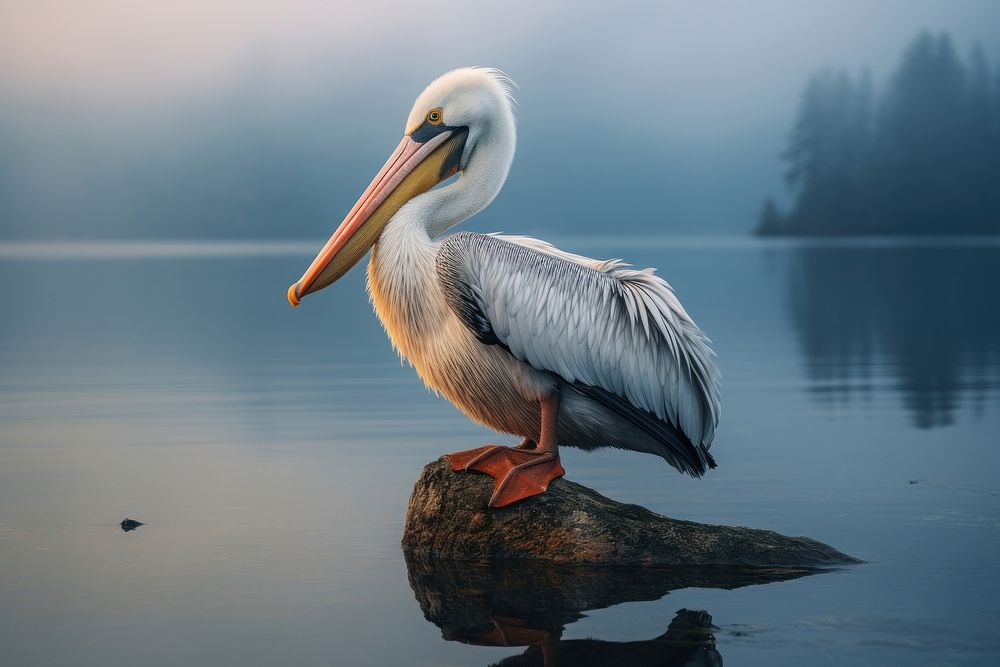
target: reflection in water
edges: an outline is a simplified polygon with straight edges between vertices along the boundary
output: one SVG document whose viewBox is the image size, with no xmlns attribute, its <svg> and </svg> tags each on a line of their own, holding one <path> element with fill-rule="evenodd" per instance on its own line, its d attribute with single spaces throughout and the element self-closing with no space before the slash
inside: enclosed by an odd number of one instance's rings
<svg viewBox="0 0 1000 667">
<path fill-rule="evenodd" d="M 671 621 L 665 633 L 651 640 L 624 642 L 613 642 L 594 639 L 553 640 L 532 644 L 523 654 L 506 658 L 497 663 L 495 667 L 520 667 L 524 666 L 553 667 L 557 665 L 572 665 L 580 667 L 603 667 L 614 665 L 670 667 L 693 666 L 707 667 L 722 666 L 723 660 L 715 645 L 711 615 L 705 611 L 680 609 Z"/>
<path fill-rule="evenodd" d="M 878 389 L 877 380 L 887 373 L 920 429 L 952 424 L 956 409 L 967 403 L 979 411 L 1000 392 L 1000 310 L 996 305 L 996 291 L 1000 284 L 1000 252 L 995 248 L 900 246 L 863 248 L 825 247 L 804 247 L 794 250 L 789 277 L 790 309 L 806 357 L 807 371 L 820 401 L 832 402 L 858 398 L 868 401 Z M 876 368 L 880 363 L 889 365 L 887 369 Z"/>
<path fill-rule="evenodd" d="M 657 600 L 673 590 L 692 587 L 731 589 L 812 575 L 818 570 L 784 568 L 756 569 L 600 568 L 577 566 L 561 566 L 540 562 L 472 563 L 452 561 L 423 561 L 406 556 L 409 582 L 426 618 L 441 628 L 445 640 L 488 646 L 529 647 L 523 654 L 503 660 L 501 666 L 566 664 L 581 665 L 722 664 L 711 633 L 711 616 L 703 611 L 679 610 L 664 634 L 646 641 L 561 640 L 564 627 L 584 617 L 583 612 L 627 602 Z"/>
</svg>

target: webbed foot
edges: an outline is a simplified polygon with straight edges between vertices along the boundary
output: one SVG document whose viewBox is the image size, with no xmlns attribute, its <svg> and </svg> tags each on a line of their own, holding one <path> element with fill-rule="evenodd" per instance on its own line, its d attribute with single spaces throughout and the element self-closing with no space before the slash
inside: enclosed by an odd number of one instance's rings
<svg viewBox="0 0 1000 667">
<path fill-rule="evenodd" d="M 498 445 L 490 445 L 445 455 L 453 470 L 460 471 L 474 470 L 490 475 L 495 480 L 493 492 L 488 507 L 498 508 L 544 492 L 552 480 L 565 474 L 556 452 L 542 449 L 528 449 L 528 444 L 535 445 L 527 440 L 515 448 Z"/>
</svg>

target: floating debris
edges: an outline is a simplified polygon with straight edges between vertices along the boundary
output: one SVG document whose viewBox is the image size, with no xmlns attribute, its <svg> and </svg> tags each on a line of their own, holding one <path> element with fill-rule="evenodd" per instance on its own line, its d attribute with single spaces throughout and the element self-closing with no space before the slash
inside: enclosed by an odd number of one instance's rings
<svg viewBox="0 0 1000 667">
<path fill-rule="evenodd" d="M 121 521 L 121 527 L 123 531 L 128 532 L 134 530 L 140 526 L 145 524 L 141 522 L 130 518 L 126 518 Z"/>
</svg>

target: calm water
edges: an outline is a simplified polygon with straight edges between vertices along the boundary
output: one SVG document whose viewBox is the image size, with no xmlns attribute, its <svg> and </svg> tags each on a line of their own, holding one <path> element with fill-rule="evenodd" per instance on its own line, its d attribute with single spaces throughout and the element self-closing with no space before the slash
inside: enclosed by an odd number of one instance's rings
<svg viewBox="0 0 1000 667">
<path fill-rule="evenodd" d="M 448 665 L 541 664 L 540 648 L 479 646 L 467 641 L 546 642 L 577 662 L 639 664 L 638 654 L 726 664 L 996 664 L 1000 657 L 1000 480 L 1000 246 L 994 242 L 793 244 L 732 240 L 665 242 L 570 239 L 564 248 L 658 266 L 717 345 L 725 384 L 723 422 L 713 451 L 721 466 L 702 481 L 682 477 L 657 459 L 619 452 L 563 452 L 569 477 L 613 497 L 680 518 L 769 528 L 814 537 L 870 562 L 837 572 L 768 583 L 712 573 L 623 575 L 466 567 L 443 571 L 405 562 L 398 546 L 406 499 L 422 465 L 441 454 L 494 439 L 423 388 L 410 368 L 401 367 L 366 303 L 361 270 L 290 312 L 283 295 L 318 245 L 0 246 L 0 662 L 13 665 L 240 664 Z M 670 639 L 697 614 L 705 610 L 712 618 L 717 646 L 688 649 Z M 535 595 L 511 590 L 511 578 L 540 582 Z M 126 535 L 116 524 L 126 515 L 148 524 Z"/>
</svg>

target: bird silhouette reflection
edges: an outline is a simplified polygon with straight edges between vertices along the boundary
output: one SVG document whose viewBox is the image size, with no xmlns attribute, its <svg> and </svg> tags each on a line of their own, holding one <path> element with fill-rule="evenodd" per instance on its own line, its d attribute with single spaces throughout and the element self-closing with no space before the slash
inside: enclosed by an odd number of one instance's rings
<svg viewBox="0 0 1000 667">
<path fill-rule="evenodd" d="M 730 589 L 797 578 L 822 571 L 799 568 L 623 568 L 564 566 L 538 562 L 508 562 L 476 563 L 406 558 L 410 585 L 425 617 L 440 628 L 445 640 L 485 646 L 526 647 L 522 654 L 506 658 L 498 664 L 507 667 L 525 665 L 700 665 L 722 665 L 722 660 L 715 645 L 711 615 L 705 611 L 680 609 L 661 635 L 644 641 L 617 642 L 594 639 L 561 639 L 566 626 L 584 617 L 584 612 L 628 602 L 657 600 L 673 590 L 690 587 Z"/>
<path fill-rule="evenodd" d="M 708 667 L 720 666 L 724 663 L 715 643 L 711 615 L 705 611 L 681 609 L 676 614 L 663 634 L 650 640 L 623 642 L 614 642 L 595 639 L 579 639 L 571 640 L 551 639 L 532 644 L 522 654 L 506 658 L 496 663 L 496 667 L 556 666 L 605 667 L 615 665 L 626 665 L 633 667 L 703 666 Z"/>
</svg>

